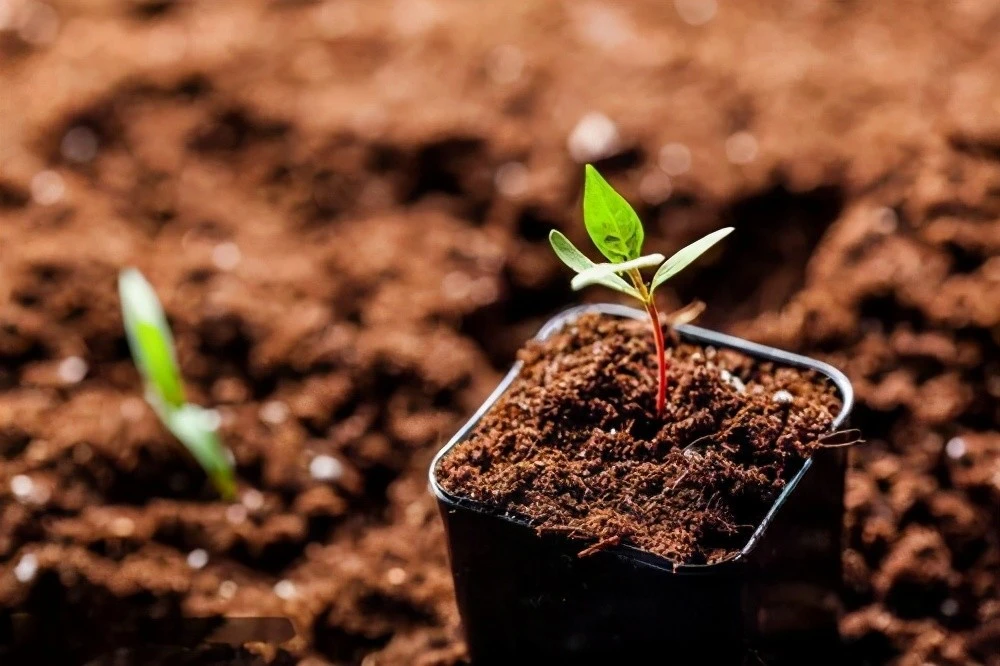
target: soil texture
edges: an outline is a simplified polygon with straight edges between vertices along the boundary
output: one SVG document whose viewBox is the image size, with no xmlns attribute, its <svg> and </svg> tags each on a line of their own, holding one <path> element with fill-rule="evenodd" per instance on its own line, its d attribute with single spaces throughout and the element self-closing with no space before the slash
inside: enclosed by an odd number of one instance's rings
<svg viewBox="0 0 1000 666">
<path fill-rule="evenodd" d="M 854 665 L 996 664 L 1000 648 L 1000 225 L 999 8 L 992 3 L 930 0 L 861 2 L 660 0 L 487 3 L 449 0 L 0 0 L 0 651 L 2 664 L 85 663 L 168 634 L 200 641 L 193 618 L 291 617 L 298 637 L 231 658 L 374 666 L 459 664 L 464 655 L 440 526 L 425 480 L 431 456 L 479 405 L 541 322 L 577 298 L 607 300 L 600 288 L 576 296 L 544 237 L 555 226 L 584 248 L 579 203 L 583 160 L 591 160 L 638 207 L 650 251 L 668 253 L 725 224 L 737 228 L 724 244 L 658 291 L 665 312 L 698 297 L 709 305 L 700 323 L 827 360 L 848 373 L 858 394 L 852 422 L 869 442 L 855 453 L 848 479 L 843 637 Z M 192 400 L 220 410 L 224 440 L 236 456 L 241 501 L 220 503 L 197 467 L 145 407 L 118 316 L 115 276 L 126 264 L 138 266 L 157 288 L 172 323 Z M 12 628 L 38 627 L 15 645 Z"/>
<path fill-rule="evenodd" d="M 529 522 L 540 532 L 561 532 L 593 543 L 581 552 L 586 555 L 608 545 L 630 545 L 684 564 L 716 563 L 740 552 L 786 483 L 827 435 L 840 406 L 830 383 L 814 373 L 757 361 L 737 352 L 670 341 L 666 351 L 669 365 L 668 406 L 662 417 L 655 411 L 655 350 L 647 322 L 587 314 L 547 340 L 531 342 L 519 356 L 523 365 L 517 379 L 467 438 L 441 460 L 437 472 L 440 485 L 454 495 L 482 502 Z"/>
</svg>

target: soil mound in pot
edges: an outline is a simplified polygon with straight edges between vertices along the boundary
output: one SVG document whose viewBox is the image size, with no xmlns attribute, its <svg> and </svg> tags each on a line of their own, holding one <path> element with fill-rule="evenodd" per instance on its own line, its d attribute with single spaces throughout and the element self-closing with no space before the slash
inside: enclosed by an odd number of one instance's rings
<svg viewBox="0 0 1000 666">
<path fill-rule="evenodd" d="M 741 353 L 672 341 L 668 350 L 671 368 L 667 410 L 662 417 L 655 415 L 655 355 L 647 322 L 588 314 L 545 341 L 532 341 L 519 355 L 524 365 L 513 385 L 479 423 L 470 438 L 458 445 L 442 460 L 438 472 L 441 485 L 455 495 L 494 505 L 530 522 L 541 531 L 559 531 L 590 542 L 583 555 L 612 544 L 628 544 L 681 563 L 714 563 L 728 558 L 744 546 L 780 492 L 826 435 L 840 406 L 834 387 L 819 374 L 754 359 Z"/>
</svg>

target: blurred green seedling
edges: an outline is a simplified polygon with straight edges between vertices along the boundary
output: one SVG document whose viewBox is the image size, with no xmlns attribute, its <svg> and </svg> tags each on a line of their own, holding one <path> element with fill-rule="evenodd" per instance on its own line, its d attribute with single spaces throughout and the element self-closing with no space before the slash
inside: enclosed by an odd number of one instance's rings
<svg viewBox="0 0 1000 666">
<path fill-rule="evenodd" d="M 549 239 L 553 249 L 560 260 L 577 273 L 570 284 L 575 291 L 592 284 L 602 285 L 628 295 L 641 302 L 652 323 L 658 364 L 658 388 L 656 402 L 657 414 L 662 416 L 665 409 L 667 370 L 664 336 L 654 298 L 655 289 L 680 272 L 733 231 L 732 227 L 720 229 L 683 248 L 669 258 L 657 253 L 641 255 L 645 237 L 642 223 L 632 207 L 599 173 L 592 165 L 586 165 L 583 204 L 584 223 L 588 234 L 596 247 L 609 261 L 604 263 L 595 263 L 574 246 L 564 234 L 556 230 L 550 232 Z M 649 283 L 642 277 L 641 269 L 658 267 Z"/>
<path fill-rule="evenodd" d="M 176 356 L 174 341 L 161 304 L 153 288 L 138 270 L 129 267 L 119 274 L 119 291 L 126 334 L 134 362 L 144 381 L 146 399 L 167 429 L 181 441 L 205 471 L 221 496 L 228 500 L 235 497 L 235 478 L 228 451 L 221 443 L 216 432 L 219 417 L 215 411 L 187 402 Z"/>
</svg>

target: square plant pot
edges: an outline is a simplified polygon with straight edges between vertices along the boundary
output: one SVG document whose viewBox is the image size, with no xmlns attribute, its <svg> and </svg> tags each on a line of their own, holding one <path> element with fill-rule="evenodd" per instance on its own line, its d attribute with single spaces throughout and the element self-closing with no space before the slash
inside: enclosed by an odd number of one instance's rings
<svg viewBox="0 0 1000 666">
<path fill-rule="evenodd" d="M 437 481 L 438 463 L 455 445 L 469 437 L 476 424 L 512 384 L 521 366 L 515 365 L 479 410 L 439 452 L 430 467 L 430 486 L 437 499 L 446 530 L 457 600 L 473 664 L 549 663 L 554 664 L 698 663 L 703 664 L 771 663 L 791 648 L 798 663 L 828 663 L 835 653 L 841 571 L 843 501 L 846 449 L 819 449 L 789 481 L 747 543 L 733 558 L 711 565 L 680 564 L 630 546 L 617 546 L 580 558 L 581 542 L 559 535 L 539 535 L 527 521 L 504 513 L 500 508 L 448 494 Z M 833 383 L 843 404 L 830 431 L 845 427 L 853 404 L 853 390 L 845 375 L 830 365 L 805 357 L 690 325 L 678 325 L 674 329 L 685 342 L 737 350 L 749 356 L 782 365 L 815 370 Z M 645 312 L 615 304 L 570 308 L 548 322 L 535 337 L 543 340 L 583 313 L 595 311 L 610 316 L 645 319 Z"/>
</svg>

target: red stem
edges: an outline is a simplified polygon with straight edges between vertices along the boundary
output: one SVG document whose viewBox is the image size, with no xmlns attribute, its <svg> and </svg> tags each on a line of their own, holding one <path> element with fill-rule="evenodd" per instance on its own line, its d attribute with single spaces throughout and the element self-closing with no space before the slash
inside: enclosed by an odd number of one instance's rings
<svg viewBox="0 0 1000 666">
<path fill-rule="evenodd" d="M 665 411 L 665 406 L 667 382 L 667 363 L 665 355 L 665 346 L 664 337 L 657 310 L 651 298 L 645 305 L 648 314 L 652 325 L 658 364 L 658 386 L 656 402 L 656 412 L 659 417 L 662 417 Z"/>
</svg>

